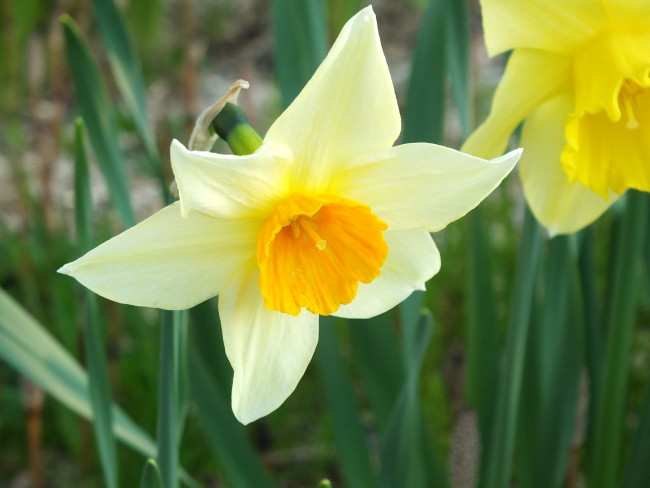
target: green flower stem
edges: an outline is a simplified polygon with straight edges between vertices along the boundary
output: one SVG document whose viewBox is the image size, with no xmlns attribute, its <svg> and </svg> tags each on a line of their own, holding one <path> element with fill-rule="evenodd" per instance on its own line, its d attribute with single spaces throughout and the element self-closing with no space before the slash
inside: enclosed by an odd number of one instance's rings
<svg viewBox="0 0 650 488">
<path fill-rule="evenodd" d="M 183 330 L 181 324 L 184 314 L 180 311 L 162 311 L 160 347 L 158 419 L 157 432 L 158 446 L 157 461 L 162 479 L 164 488 L 178 488 L 178 472 L 179 458 L 178 451 L 180 434 L 179 423 L 179 373 L 181 334 Z"/>
<path fill-rule="evenodd" d="M 526 346 L 529 329 L 533 294 L 541 256 L 541 229 L 528 209 L 525 217 L 511 300 L 511 307 L 508 324 L 505 366 L 497 392 L 495 421 L 492 428 L 484 482 L 481 486 L 485 488 L 507 488 L 511 470 L 518 410 L 520 401 Z"/>
<path fill-rule="evenodd" d="M 239 155 L 246 155 L 254 153 L 262 144 L 262 139 L 256 131 L 250 126 L 246 117 L 241 108 L 232 103 L 227 103 L 212 122 L 211 126 L 219 136 L 227 142 L 234 154 Z"/>
<path fill-rule="evenodd" d="M 645 232 L 648 219 L 648 196 L 632 190 L 628 192 L 626 212 L 623 218 L 621 232 L 617 237 L 619 242 L 613 268 L 611 292 L 608 301 L 610 305 L 606 318 L 606 348 L 601 378 L 602 382 L 596 406 L 596 413 L 593 436 L 594 444 L 589 466 L 588 488 L 606 488 L 618 485 L 624 409 L 633 338 L 634 334 L 636 305 L 639 297 L 641 275 L 640 261 L 644 252 Z"/>
</svg>

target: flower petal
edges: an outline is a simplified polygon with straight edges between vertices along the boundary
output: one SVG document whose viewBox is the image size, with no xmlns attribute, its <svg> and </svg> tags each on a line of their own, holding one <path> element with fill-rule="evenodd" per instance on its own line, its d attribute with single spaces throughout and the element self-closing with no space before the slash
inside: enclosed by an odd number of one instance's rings
<svg viewBox="0 0 650 488">
<path fill-rule="evenodd" d="M 171 161 L 179 190 L 182 214 L 185 218 L 193 211 L 217 217 L 241 217 L 255 215 L 264 215 L 287 191 L 291 156 L 288 148 L 277 144 L 264 144 L 256 153 L 246 156 L 222 155 L 205 151 L 189 151 L 179 141 L 173 140 L 171 147 Z"/>
<path fill-rule="evenodd" d="M 216 219 L 196 214 L 187 219 L 181 217 L 180 203 L 175 203 L 163 209 L 144 221 L 102 244 L 77 260 L 62 267 L 59 272 L 72 276 L 84 285 L 103 297 L 126 304 L 167 309 L 186 309 L 216 295 L 227 278 L 241 263 L 255 255 L 255 246 L 257 227 L 254 222 Z"/>
<path fill-rule="evenodd" d="M 650 64 L 650 26 L 641 29 L 637 28 L 602 35 L 585 45 L 575 57 L 574 65 L 575 83 L 575 93 L 576 97 L 574 111 L 578 115 L 582 115 L 587 112 L 594 113 L 604 109 L 612 120 L 618 121 L 621 117 L 622 108 L 619 95 L 626 79 L 633 81 L 640 86 L 647 89 L 650 84 L 649 68 Z"/>
<path fill-rule="evenodd" d="M 441 262 L 438 250 L 433 240 L 428 232 L 422 229 L 391 231 L 384 232 L 384 236 L 389 248 L 388 257 L 381 270 L 381 275 L 369 284 L 360 283 L 356 298 L 350 304 L 341 306 L 339 310 L 332 315 L 347 318 L 369 318 L 380 314 L 394 307 L 408 297 L 414 290 L 425 290 L 425 282 L 439 271 Z"/>
<path fill-rule="evenodd" d="M 369 154 L 363 164 L 337 175 L 332 181 L 333 191 L 337 194 L 368 205 L 379 219 L 387 223 L 391 230 L 423 228 L 433 232 L 440 230 L 453 221 L 461 217 L 475 207 L 494 190 L 513 168 L 522 153 L 519 149 L 490 162 L 438 145 L 418 143 L 393 147 L 385 151 Z"/>
<path fill-rule="evenodd" d="M 608 201 L 578 182 L 570 183 L 569 178 L 562 168 L 560 155 L 565 145 L 564 124 L 567 115 L 572 109 L 573 102 L 570 96 L 561 96 L 548 101 L 537 109 L 527 120 L 523 130 L 521 143 L 526 148 L 520 164 L 520 173 L 526 198 L 534 215 L 549 231 L 551 235 L 571 233 L 578 231 L 598 218 L 618 198 L 612 193 Z"/>
<path fill-rule="evenodd" d="M 318 316 L 304 311 L 298 317 L 268 310 L 264 306 L 258 283 L 259 272 L 252 260 L 238 272 L 234 274 L 224 287 L 219 297 L 219 309 L 226 352 L 234 371 L 232 394 L 232 406 L 234 414 L 241 423 L 247 424 L 277 409 L 293 391 L 297 385 L 312 357 L 318 340 Z"/>
<path fill-rule="evenodd" d="M 606 21 L 601 2 L 593 0 L 573 0 L 562 2 L 543 0 L 481 0 L 483 23 L 488 50 L 491 56 L 516 48 L 533 48 L 563 54 L 569 54 L 604 26 Z"/>
<path fill-rule="evenodd" d="M 380 42 L 374 11 L 369 7 L 362 10 L 347 23 L 324 61 L 299 95 L 268 131 L 265 140 L 283 143 L 291 147 L 297 165 L 294 169 L 294 184 L 297 190 L 322 190 L 329 180 L 329 176 L 335 168 L 346 165 L 351 156 L 370 150 L 386 148 L 391 146 L 400 133 L 400 116 L 390 75 Z"/>
<path fill-rule="evenodd" d="M 569 92 L 573 89 L 570 83 L 572 76 L 570 58 L 535 50 L 523 49 L 514 52 L 509 60 L 502 78 L 495 93 L 490 114 L 485 122 L 470 136 L 460 150 L 484 158 L 493 158 L 502 154 L 507 146 L 510 136 L 517 126 L 542 102 L 563 91 Z"/>
<path fill-rule="evenodd" d="M 603 4 L 605 11 L 611 22 L 616 24 L 631 23 L 637 23 L 641 22 L 645 23 L 646 29 L 650 27 L 650 3 L 646 0 L 603 0 Z"/>
</svg>

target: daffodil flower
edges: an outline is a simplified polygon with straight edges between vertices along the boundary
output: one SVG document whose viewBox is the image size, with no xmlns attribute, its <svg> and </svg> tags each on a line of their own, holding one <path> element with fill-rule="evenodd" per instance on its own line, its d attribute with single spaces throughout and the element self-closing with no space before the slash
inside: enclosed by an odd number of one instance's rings
<svg viewBox="0 0 650 488">
<path fill-rule="evenodd" d="M 496 92 L 489 117 L 465 143 L 463 150 L 486 158 L 502 153 L 513 130 L 526 118 L 520 143 L 526 151 L 520 165 L 520 172 L 527 201 L 536 216 L 552 233 L 571 233 L 594 221 L 628 188 L 650 191 L 650 3 L 646 0 L 577 0 L 563 1 L 531 0 L 481 0 L 486 43 L 491 56 L 514 49 Z"/>
<path fill-rule="evenodd" d="M 258 150 L 252 155 L 237 156 L 187 150 L 178 140 L 171 144 L 171 159 L 181 199 L 61 269 L 103 297 L 128 304 L 169 309 L 186 309 L 217 295 L 226 353 L 234 370 L 231 407 L 241 423 L 248 423 L 276 409 L 296 387 L 317 345 L 319 314 L 363 319 L 385 312 L 423 286 L 440 269 L 440 256 L 429 232 L 440 230 L 472 209 L 496 188 L 519 160 L 519 150 L 490 162 L 433 144 L 411 144 L 392 147 L 400 132 L 400 115 L 372 9 L 365 8 L 347 23 L 325 60 L 296 100 L 272 125 Z"/>
</svg>

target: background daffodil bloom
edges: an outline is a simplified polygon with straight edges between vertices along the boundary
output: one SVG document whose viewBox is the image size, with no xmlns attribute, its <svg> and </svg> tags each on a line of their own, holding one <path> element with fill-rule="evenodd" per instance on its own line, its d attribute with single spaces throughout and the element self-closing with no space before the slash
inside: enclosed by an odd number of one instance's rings
<svg viewBox="0 0 650 488">
<path fill-rule="evenodd" d="M 239 421 L 246 424 L 276 409 L 295 388 L 313 354 L 317 342 L 319 313 L 362 319 L 387 311 L 419 288 L 440 269 L 440 256 L 429 232 L 440 230 L 479 204 L 515 166 L 520 150 L 490 162 L 432 144 L 414 144 L 392 147 L 400 132 L 400 116 L 388 68 L 383 54 L 372 9 L 366 7 L 346 24 L 324 62 L 298 97 L 270 128 L 260 148 L 250 156 L 234 156 L 187 150 L 178 140 L 171 144 L 171 159 L 181 199 L 61 269 L 104 297 L 127 304 L 172 309 L 186 309 L 217 295 L 226 351 L 234 372 L 232 408 Z"/>
<path fill-rule="evenodd" d="M 490 56 L 514 49 L 495 95 L 489 117 L 466 142 L 462 150 L 485 157 L 501 154 L 513 130 L 526 118 L 520 144 L 527 150 L 519 167 L 526 197 L 534 214 L 553 234 L 575 232 L 598 218 L 628 187 L 650 192 L 650 2 L 643 0 L 571 0 L 563 2 L 539 0 L 481 0 L 486 42 Z"/>
</svg>

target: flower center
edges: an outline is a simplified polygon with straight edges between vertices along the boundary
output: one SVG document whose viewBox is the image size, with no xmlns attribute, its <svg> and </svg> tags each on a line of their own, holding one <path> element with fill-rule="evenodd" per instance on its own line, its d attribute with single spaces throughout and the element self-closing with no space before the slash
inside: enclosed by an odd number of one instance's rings
<svg viewBox="0 0 650 488">
<path fill-rule="evenodd" d="M 301 194 L 293 194 L 278 206 L 272 214 L 264 221 L 258 238 L 257 257 L 260 273 L 259 284 L 267 309 L 297 315 L 303 307 L 315 314 L 328 315 L 337 311 L 341 305 L 348 304 L 356 297 L 359 282 L 368 283 L 378 277 L 389 250 L 382 235 L 387 225 L 372 214 L 370 208 L 357 202 L 330 195 L 309 196 Z"/>
<path fill-rule="evenodd" d="M 620 195 L 629 188 L 650 191 L 650 165 L 648 165 L 650 126 L 650 90 L 647 85 L 638 83 L 636 80 L 626 79 L 622 84 L 617 97 L 619 117 L 614 117 L 604 110 L 594 113 L 573 114 L 567 118 L 565 128 L 566 144 L 561 157 L 562 165 L 570 180 L 579 182 L 607 199 L 611 191 Z"/>
</svg>

